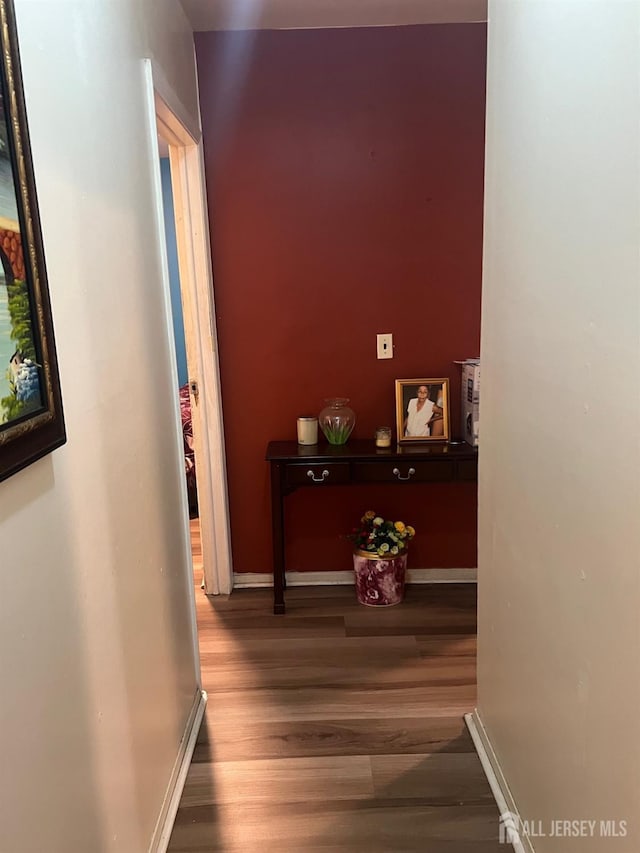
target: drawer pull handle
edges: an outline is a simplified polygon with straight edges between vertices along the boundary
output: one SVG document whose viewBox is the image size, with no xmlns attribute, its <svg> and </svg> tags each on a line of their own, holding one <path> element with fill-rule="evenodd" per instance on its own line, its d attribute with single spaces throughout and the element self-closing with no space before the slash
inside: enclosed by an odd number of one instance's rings
<svg viewBox="0 0 640 853">
<path fill-rule="evenodd" d="M 320 478 L 316 478 L 315 473 L 311 469 L 307 471 L 307 477 L 311 479 L 315 483 L 322 483 L 329 475 L 329 471 L 325 469 L 323 470 Z"/>
<path fill-rule="evenodd" d="M 394 468 L 392 472 L 397 478 L 399 480 L 404 481 L 408 481 L 415 474 L 415 470 L 413 467 L 409 467 L 407 476 L 401 476 L 400 472 L 398 468 Z"/>
</svg>

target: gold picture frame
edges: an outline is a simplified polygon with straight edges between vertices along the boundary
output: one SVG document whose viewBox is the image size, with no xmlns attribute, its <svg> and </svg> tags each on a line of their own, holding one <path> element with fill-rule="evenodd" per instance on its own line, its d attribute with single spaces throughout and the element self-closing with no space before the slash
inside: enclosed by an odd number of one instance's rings
<svg viewBox="0 0 640 853">
<path fill-rule="evenodd" d="M 397 435 L 399 444 L 421 442 L 446 442 L 450 441 L 449 378 L 418 378 L 416 379 L 399 379 L 395 381 Z"/>
</svg>

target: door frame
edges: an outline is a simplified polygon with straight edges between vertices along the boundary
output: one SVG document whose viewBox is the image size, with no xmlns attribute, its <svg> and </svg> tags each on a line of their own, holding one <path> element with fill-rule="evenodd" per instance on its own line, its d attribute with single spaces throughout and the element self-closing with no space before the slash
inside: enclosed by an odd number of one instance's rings
<svg viewBox="0 0 640 853">
<path fill-rule="evenodd" d="M 229 594 L 233 588 L 226 464 L 212 269 L 201 131 L 182 118 L 186 113 L 153 60 L 144 60 L 148 106 L 154 130 L 164 139 L 168 143 L 178 255 L 178 260 L 189 382 L 197 383 L 198 399 L 191 393 L 192 418 L 204 576 L 204 590 L 207 595 Z M 156 158 L 158 205 L 162 206 L 159 153 Z M 163 283 L 170 306 L 168 269 L 165 253 Z M 164 215 L 158 221 L 161 242 L 165 246 Z M 173 337 L 173 328 L 170 322 L 169 334 Z"/>
</svg>

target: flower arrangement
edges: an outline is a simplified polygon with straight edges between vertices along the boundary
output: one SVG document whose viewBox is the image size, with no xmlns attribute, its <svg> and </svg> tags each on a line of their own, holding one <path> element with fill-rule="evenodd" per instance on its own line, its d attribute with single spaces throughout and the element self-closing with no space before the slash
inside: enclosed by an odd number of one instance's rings
<svg viewBox="0 0 640 853">
<path fill-rule="evenodd" d="M 366 512 L 360 521 L 360 525 L 354 528 L 348 538 L 353 542 L 356 549 L 364 552 L 375 553 L 380 556 L 394 556 L 406 552 L 409 542 L 415 535 L 415 529 L 401 521 L 387 521 L 371 510 Z"/>
</svg>

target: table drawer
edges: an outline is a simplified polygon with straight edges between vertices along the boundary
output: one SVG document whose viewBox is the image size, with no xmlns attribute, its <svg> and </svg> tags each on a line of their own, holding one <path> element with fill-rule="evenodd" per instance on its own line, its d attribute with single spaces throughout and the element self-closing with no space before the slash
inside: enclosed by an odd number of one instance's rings
<svg viewBox="0 0 640 853">
<path fill-rule="evenodd" d="M 404 460 L 400 461 L 392 461 L 383 464 L 379 462 L 371 463 L 353 463 L 353 480 L 359 482 L 441 482 L 453 479 L 454 463 L 448 460 L 426 461 L 419 461 Z"/>
<path fill-rule="evenodd" d="M 289 465 L 286 469 L 286 485 L 291 486 L 314 485 L 312 486 L 338 484 L 350 482 L 350 467 L 348 463 L 321 463 L 319 464 L 311 464 Z"/>
</svg>

